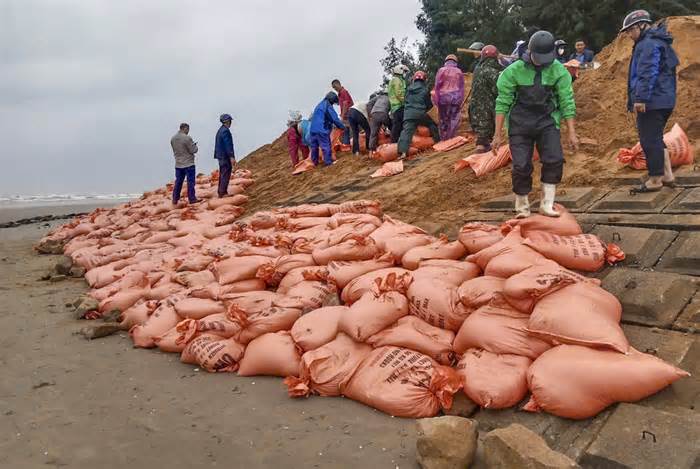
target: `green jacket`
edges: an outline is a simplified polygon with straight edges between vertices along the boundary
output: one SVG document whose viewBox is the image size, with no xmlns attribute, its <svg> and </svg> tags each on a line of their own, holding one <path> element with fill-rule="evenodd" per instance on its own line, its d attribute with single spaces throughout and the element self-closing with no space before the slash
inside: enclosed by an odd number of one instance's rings
<svg viewBox="0 0 700 469">
<path fill-rule="evenodd" d="M 388 87 L 388 93 L 390 105 L 390 112 L 392 113 L 404 106 L 405 97 L 406 91 L 406 84 L 405 79 L 399 76 L 394 75 L 390 81 Z"/>
<path fill-rule="evenodd" d="M 425 82 L 421 80 L 413 82 L 407 89 L 404 107 L 404 120 L 416 120 L 422 118 L 433 106 L 429 88 Z"/>
<path fill-rule="evenodd" d="M 541 84 L 551 95 L 551 103 L 543 103 L 542 109 L 546 108 L 551 109 L 551 117 L 559 129 L 561 118 L 568 119 L 575 118 L 576 110 L 571 76 L 563 64 L 556 60 L 549 65 L 541 69 Z M 535 85 L 536 69 L 531 63 L 519 59 L 501 73 L 497 83 L 498 91 L 498 97 L 496 101 L 496 114 L 507 115 L 507 125 L 518 124 L 522 123 L 510 123 L 511 111 L 519 102 L 518 97 L 519 91 L 524 95 Z"/>
</svg>

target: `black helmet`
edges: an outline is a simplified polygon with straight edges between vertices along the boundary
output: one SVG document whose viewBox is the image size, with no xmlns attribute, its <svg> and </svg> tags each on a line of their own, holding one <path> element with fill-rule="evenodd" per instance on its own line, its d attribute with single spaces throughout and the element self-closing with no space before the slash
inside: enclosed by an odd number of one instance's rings
<svg viewBox="0 0 700 469">
<path fill-rule="evenodd" d="M 332 104 L 337 104 L 339 101 L 338 95 L 335 92 L 331 91 L 325 96 L 325 99 L 329 101 Z"/>
<path fill-rule="evenodd" d="M 559 39 L 560 40 L 556 40 L 554 44 L 557 48 L 561 46 L 566 46 L 568 45 L 565 40 Z"/>
<path fill-rule="evenodd" d="M 640 23 L 645 23 L 649 24 L 652 23 L 651 17 L 648 11 L 644 10 L 635 10 L 627 15 L 624 19 L 622 27 L 619 32 L 621 33 L 626 31 L 633 26 Z"/>
<path fill-rule="evenodd" d="M 548 65 L 554 61 L 555 57 L 555 41 L 553 35 L 546 31 L 539 31 L 534 33 L 530 39 L 528 46 L 530 56 L 538 65 Z"/>
<path fill-rule="evenodd" d="M 473 42 L 469 47 L 470 50 L 482 50 L 485 46 L 485 44 L 477 41 L 478 42 Z"/>
</svg>

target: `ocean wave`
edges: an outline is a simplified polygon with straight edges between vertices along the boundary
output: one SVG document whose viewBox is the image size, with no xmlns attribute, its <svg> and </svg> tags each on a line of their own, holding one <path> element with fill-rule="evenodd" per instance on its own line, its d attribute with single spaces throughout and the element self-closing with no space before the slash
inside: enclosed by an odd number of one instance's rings
<svg viewBox="0 0 700 469">
<path fill-rule="evenodd" d="M 143 194 L 125 193 L 118 193 L 116 194 L 50 194 L 28 195 L 20 195 L 0 196 L 0 204 L 6 205 L 17 204 L 48 203 L 74 203 L 94 201 L 124 201 L 138 198 Z"/>
</svg>

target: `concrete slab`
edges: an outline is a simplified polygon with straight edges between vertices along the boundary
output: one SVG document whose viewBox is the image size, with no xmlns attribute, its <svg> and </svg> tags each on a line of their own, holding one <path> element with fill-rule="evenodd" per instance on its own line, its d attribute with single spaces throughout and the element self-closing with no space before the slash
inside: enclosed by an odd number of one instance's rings
<svg viewBox="0 0 700 469">
<path fill-rule="evenodd" d="M 559 190 L 557 194 L 556 201 L 564 206 L 569 210 L 574 213 L 586 211 L 593 203 L 599 200 L 606 194 L 605 190 L 592 187 L 578 187 L 574 188 L 568 188 Z M 480 209 L 484 211 L 508 211 L 513 209 L 514 203 L 514 194 L 490 200 L 481 204 Z M 539 205 L 539 197 L 531 194 L 531 205 L 535 210 Z"/>
<path fill-rule="evenodd" d="M 699 291 L 680 315 L 674 324 L 673 329 L 691 333 L 700 334 L 700 291 Z"/>
<path fill-rule="evenodd" d="M 696 214 L 651 214 L 631 213 L 627 214 L 621 213 L 582 213 L 575 216 L 580 223 L 605 224 L 619 226 L 627 226 L 658 229 L 664 229 L 680 231 L 689 230 L 700 230 L 700 217 Z"/>
<path fill-rule="evenodd" d="M 596 213 L 604 213 L 608 212 L 615 213 L 660 213 L 684 190 L 680 189 L 671 189 L 665 188 L 658 192 L 654 192 L 637 194 L 631 193 L 628 188 L 624 187 L 612 192 L 595 204 L 589 211 Z"/>
<path fill-rule="evenodd" d="M 646 268 L 649 268 L 656 264 L 659 259 L 664 252 L 678 236 L 678 232 L 667 230 L 657 230 L 642 228 L 613 226 L 611 225 L 596 225 L 592 232 L 607 243 L 616 243 L 625 253 L 627 258 L 618 265 Z"/>
<path fill-rule="evenodd" d="M 677 170 L 674 173 L 676 180 L 676 185 L 684 187 L 689 187 L 700 186 L 700 172 L 690 165 Z M 614 185 L 621 186 L 627 186 L 638 185 L 648 177 L 646 172 L 640 171 L 635 174 L 628 174 L 615 177 L 612 181 Z"/>
<path fill-rule="evenodd" d="M 700 187 L 687 189 L 678 196 L 664 211 L 664 213 L 695 213 L 700 214 Z"/>
<path fill-rule="evenodd" d="M 583 456 L 580 462 L 583 467 L 608 468 L 645 468 L 654 469 L 663 468 L 686 469 L 697 468 L 700 463 L 700 445 L 696 444 L 700 439 L 700 414 L 691 413 L 682 416 L 633 404 L 620 404 Z"/>
<path fill-rule="evenodd" d="M 623 307 L 622 322 L 665 328 L 670 328 L 685 307 L 694 295 L 698 287 L 697 282 L 694 278 L 671 273 L 641 271 L 624 267 L 612 269 L 602 280 L 602 287 L 616 296 L 620 301 Z"/>
<path fill-rule="evenodd" d="M 506 427 L 513 423 L 519 423 L 543 437 L 552 449 L 562 453 L 575 460 L 580 459 L 586 449 L 596 437 L 599 432 L 612 412 L 613 407 L 602 412 L 595 417 L 590 419 L 576 421 L 557 417 L 546 413 L 531 413 L 518 410 L 526 401 L 511 409 L 495 410 L 480 409 L 472 418 L 479 422 L 479 432 L 483 435 L 495 429 Z"/>
<path fill-rule="evenodd" d="M 631 346 L 640 351 L 646 353 L 656 356 L 674 365 L 679 366 L 683 362 L 691 347 L 698 337 L 682 332 L 627 324 L 623 324 L 622 328 Z"/>
<path fill-rule="evenodd" d="M 658 270 L 669 271 L 676 272 L 689 275 L 700 276 L 700 232 L 694 232 L 688 231 L 680 234 L 671 246 L 663 255 L 657 267 Z"/>
</svg>

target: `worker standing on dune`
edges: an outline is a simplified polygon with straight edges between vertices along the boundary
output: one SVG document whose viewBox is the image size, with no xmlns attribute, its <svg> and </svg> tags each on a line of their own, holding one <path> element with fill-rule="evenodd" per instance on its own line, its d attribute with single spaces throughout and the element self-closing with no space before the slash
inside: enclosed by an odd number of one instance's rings
<svg viewBox="0 0 700 469">
<path fill-rule="evenodd" d="M 450 139 L 456 136 L 461 120 L 461 110 L 464 99 L 464 76 L 461 70 L 458 66 L 458 60 L 455 54 L 449 54 L 445 59 L 444 66 L 439 69 L 436 75 L 435 84 L 435 102 L 438 107 L 439 113 L 439 118 L 440 136 L 442 140 Z"/>
<path fill-rule="evenodd" d="M 638 10 L 629 14 L 624 20 L 620 33 L 626 33 L 635 42 L 629 69 L 628 86 L 628 112 L 635 112 L 640 142 L 645 155 L 648 169 L 649 179 L 633 192 L 658 192 L 664 185 L 675 186 L 670 156 L 663 140 L 664 128 L 675 106 L 676 100 L 676 69 L 679 64 L 679 60 L 672 46 L 673 39 L 664 26 L 652 27 L 650 14 L 644 10 Z"/>
<path fill-rule="evenodd" d="M 231 176 L 232 169 L 236 162 L 233 141 L 230 129 L 232 122 L 232 117 L 228 114 L 222 114 L 220 117 L 221 126 L 217 132 L 215 140 L 215 153 L 214 157 L 218 160 L 219 166 L 219 172 L 218 195 L 220 199 L 228 195 L 228 187 Z"/>
<path fill-rule="evenodd" d="M 338 96 L 338 101 L 340 108 L 340 117 L 344 125 L 345 130 L 342 136 L 341 141 L 343 145 L 350 145 L 350 127 L 348 117 L 350 109 L 354 104 L 354 102 L 348 90 L 344 88 L 338 79 L 334 79 L 331 84 Z"/>
<path fill-rule="evenodd" d="M 561 214 L 553 207 L 556 191 L 556 186 L 562 179 L 564 157 L 560 138 L 560 119 L 567 122 L 569 142 L 574 149 L 578 149 L 578 139 L 575 129 L 575 119 L 576 109 L 571 76 L 565 67 L 555 59 L 555 40 L 550 32 L 540 31 L 530 37 L 527 50 L 522 57 L 502 72 L 497 83 L 499 93 L 496 102 L 495 133 L 492 146 L 494 152 L 503 144 L 503 128 L 507 116 L 510 147 L 512 158 L 512 182 L 515 199 L 516 217 L 523 218 L 531 215 L 528 196 L 532 189 L 533 153 L 536 144 L 542 165 L 541 177 L 543 196 L 540 205 L 540 213 L 556 218 Z"/>
<path fill-rule="evenodd" d="M 402 64 L 393 67 L 392 71 L 393 75 L 388 85 L 388 94 L 390 105 L 390 113 L 392 122 L 391 131 L 391 139 L 393 143 L 397 143 L 401 134 L 404 112 L 404 104 L 406 92 L 406 86 L 405 75 L 408 71 L 408 67 Z"/>
<path fill-rule="evenodd" d="M 419 71 L 414 74 L 413 82 L 408 88 L 406 93 L 405 106 L 403 118 L 403 126 L 398 143 L 399 160 L 405 159 L 408 155 L 413 137 L 418 126 L 421 125 L 428 127 L 435 143 L 440 141 L 439 129 L 433 120 L 427 113 L 433 106 L 429 90 L 426 83 L 427 77 L 426 72 Z"/>
<path fill-rule="evenodd" d="M 198 151 L 197 145 L 189 135 L 190 126 L 186 123 L 180 123 L 179 130 L 171 139 L 171 145 L 175 160 L 176 176 L 172 197 L 173 205 L 177 205 L 180 198 L 184 180 L 187 179 L 187 190 L 188 200 L 191 205 L 197 202 L 195 191 L 195 181 L 196 177 L 195 164 L 195 155 Z"/>
<path fill-rule="evenodd" d="M 303 142 L 303 137 L 299 129 L 299 127 L 302 121 L 302 116 L 300 112 L 296 111 L 294 112 L 290 112 L 290 116 L 287 122 L 288 128 L 287 135 L 288 147 L 288 151 L 291 161 L 293 167 L 297 165 L 299 161 L 299 151 L 303 160 L 309 157 L 310 149 Z"/>
<path fill-rule="evenodd" d="M 469 116 L 471 128 L 477 134 L 476 147 L 477 153 L 490 151 L 495 130 L 495 105 L 498 94 L 497 80 L 502 69 L 498 59 L 498 49 L 492 45 L 488 45 L 481 49 L 480 65 L 474 72 L 469 110 Z"/>
<path fill-rule="evenodd" d="M 338 103 L 338 95 L 331 91 L 325 97 L 315 108 L 311 119 L 310 132 L 311 158 L 315 166 L 319 164 L 319 149 L 323 151 L 324 165 L 329 166 L 333 164 L 331 149 L 330 133 L 334 125 L 342 130 L 347 129 L 332 106 Z"/>
<path fill-rule="evenodd" d="M 383 126 L 390 130 L 391 130 L 391 120 L 389 116 L 390 108 L 390 103 L 387 91 L 381 90 L 371 96 L 367 106 L 367 110 L 370 117 L 369 121 L 370 127 L 370 131 L 369 150 L 372 152 L 376 151 L 378 146 L 379 133 L 382 127 Z"/>
</svg>

